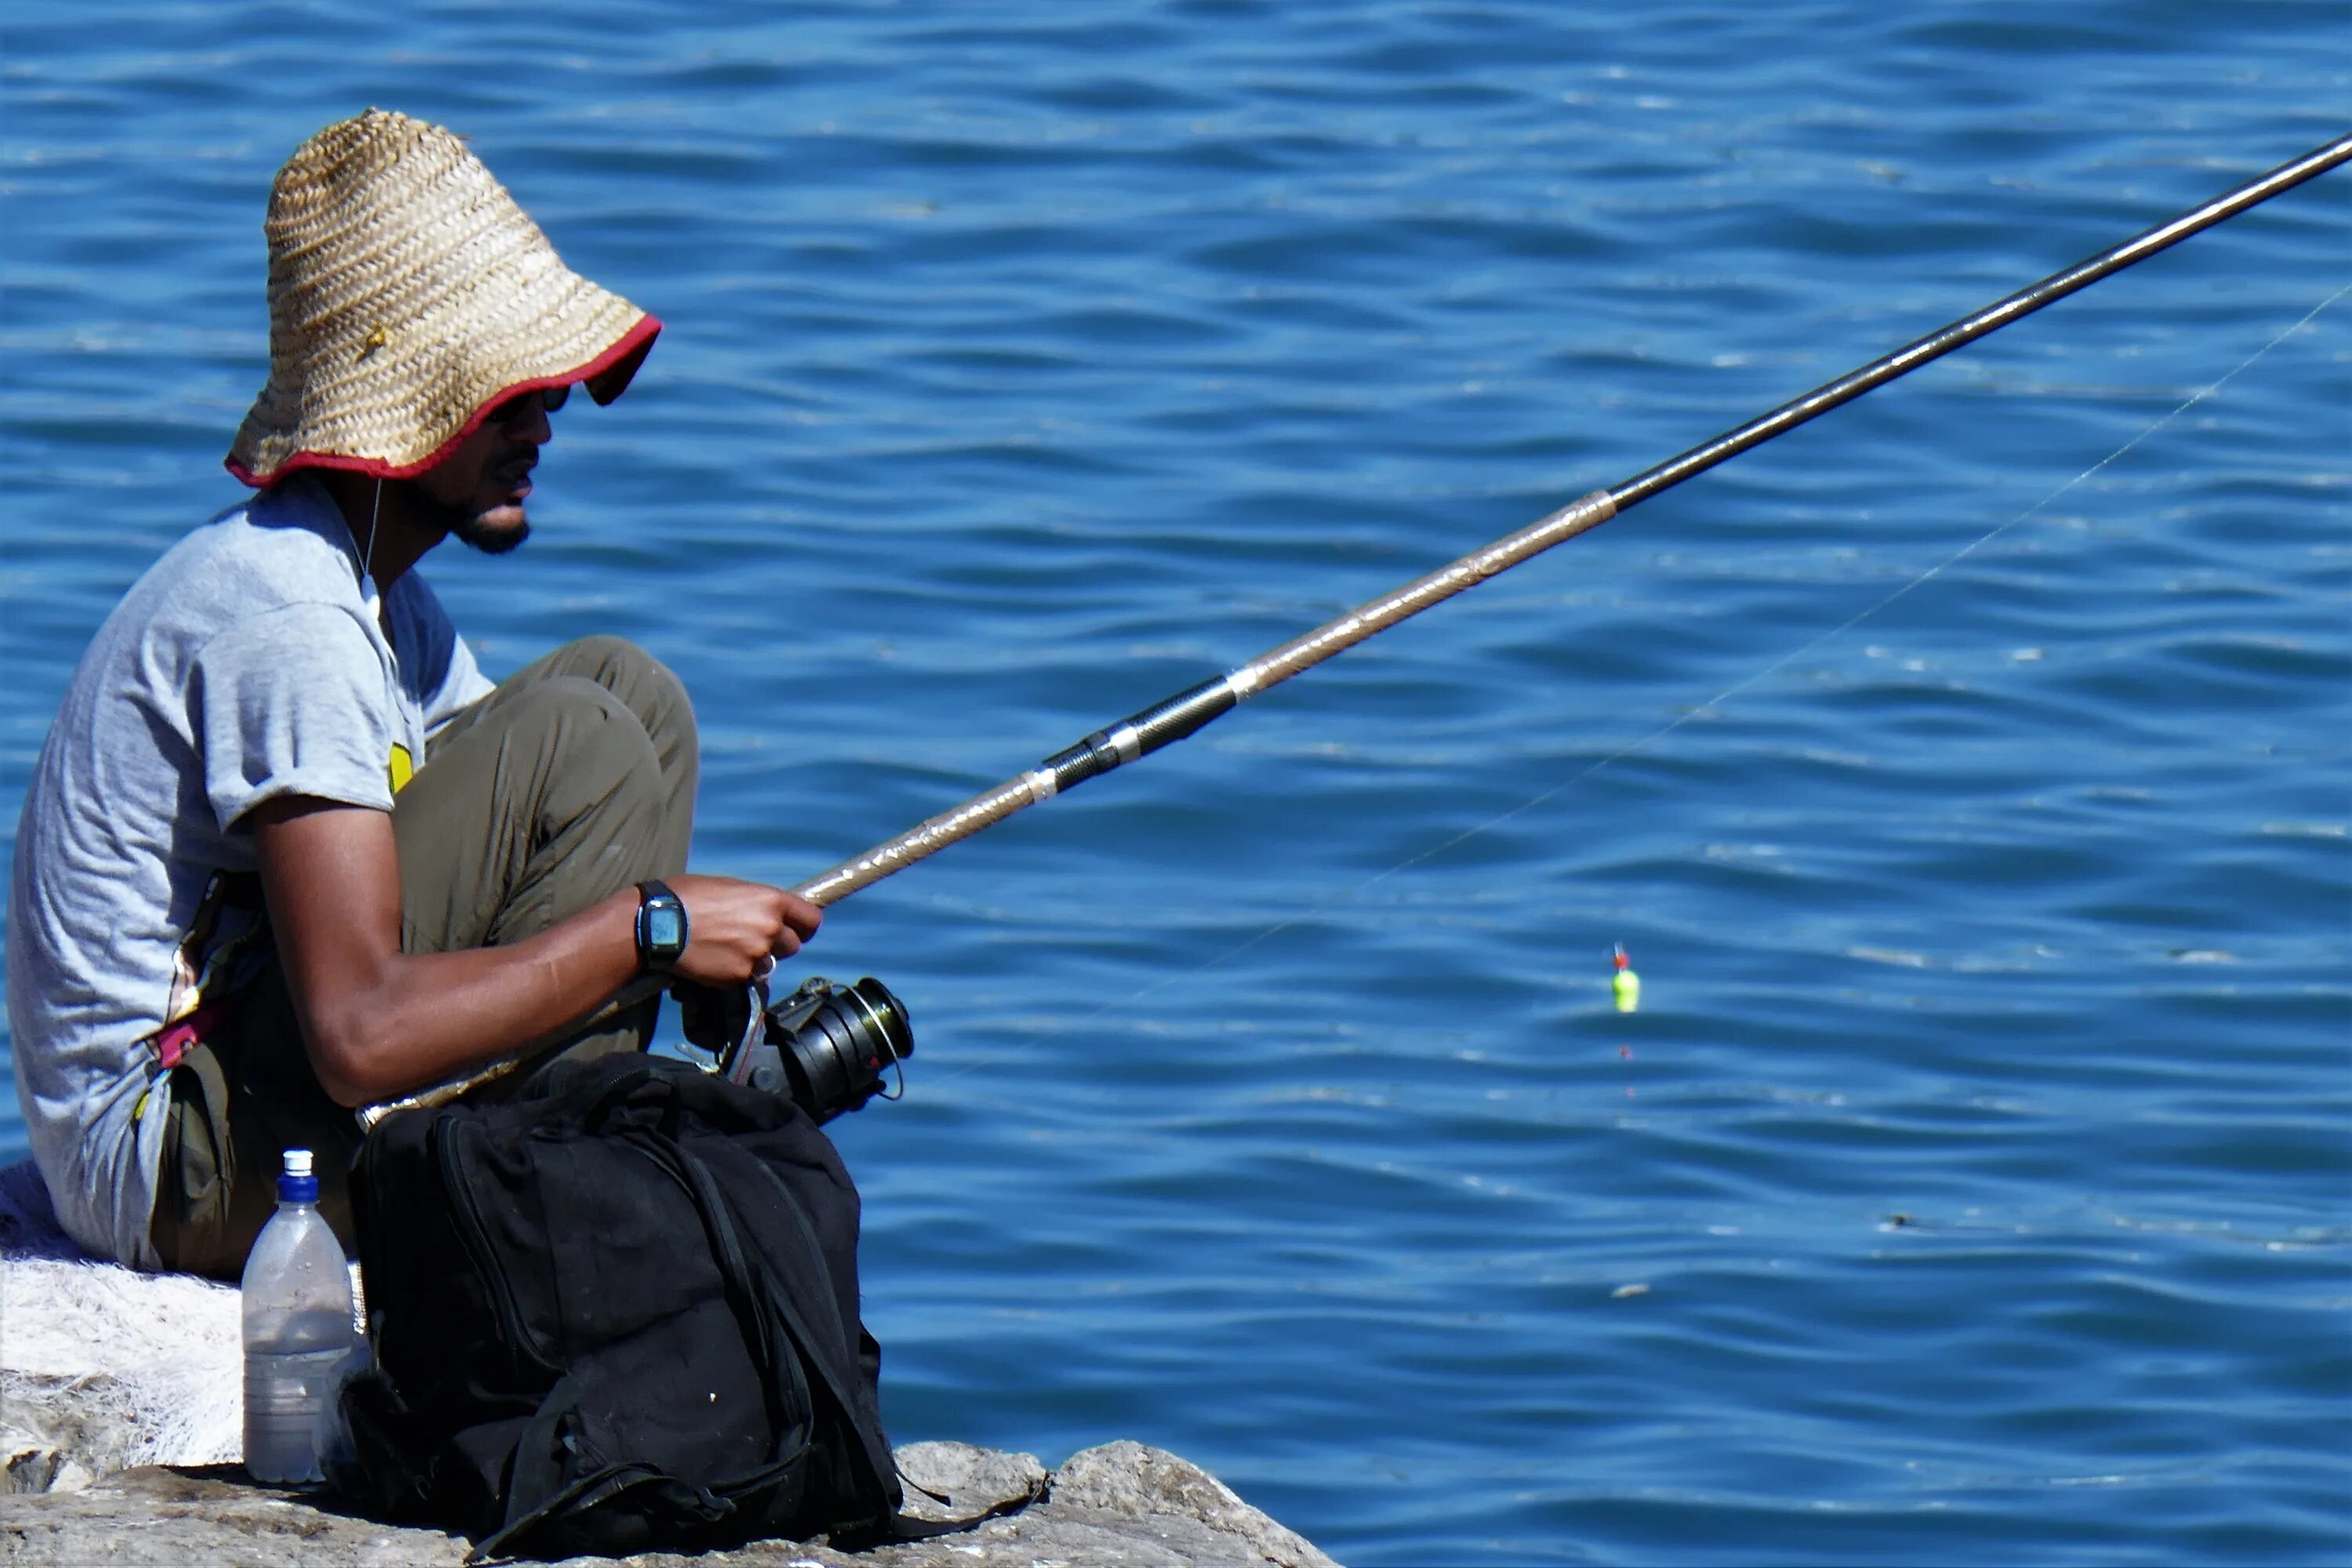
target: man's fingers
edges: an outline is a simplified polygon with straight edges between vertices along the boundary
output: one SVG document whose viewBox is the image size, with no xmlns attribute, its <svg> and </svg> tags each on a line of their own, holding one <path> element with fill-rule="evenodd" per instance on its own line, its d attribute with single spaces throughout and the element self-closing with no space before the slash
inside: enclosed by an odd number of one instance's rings
<svg viewBox="0 0 2352 1568">
<path fill-rule="evenodd" d="M 772 950 L 777 958 L 789 958 L 798 952 L 809 937 L 813 936 L 822 920 L 822 912 L 817 907 L 793 894 L 777 890 L 777 926 Z"/>
<path fill-rule="evenodd" d="M 795 936 L 797 943 L 814 936 L 823 921 L 823 911 L 819 907 L 794 894 L 783 893 L 783 923 Z"/>
<path fill-rule="evenodd" d="M 738 984 L 765 965 L 797 953 L 822 921 L 822 911 L 805 900 L 778 889 L 736 879 L 688 874 L 674 879 L 674 886 L 689 905 L 691 947 L 699 962 L 716 963 L 720 975 L 731 974 Z"/>
</svg>

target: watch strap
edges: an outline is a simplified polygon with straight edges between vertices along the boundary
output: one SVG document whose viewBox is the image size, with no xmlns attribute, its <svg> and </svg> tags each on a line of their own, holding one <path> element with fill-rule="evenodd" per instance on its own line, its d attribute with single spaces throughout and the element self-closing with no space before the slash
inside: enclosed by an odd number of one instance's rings
<svg viewBox="0 0 2352 1568">
<path fill-rule="evenodd" d="M 664 882 L 655 878 L 638 883 L 639 905 L 635 924 L 635 935 L 641 969 L 666 974 L 673 970 L 688 940 L 688 923 L 683 900 Z M 657 910 L 675 913 L 677 921 L 677 942 L 657 943 L 654 939 L 653 918 Z"/>
</svg>

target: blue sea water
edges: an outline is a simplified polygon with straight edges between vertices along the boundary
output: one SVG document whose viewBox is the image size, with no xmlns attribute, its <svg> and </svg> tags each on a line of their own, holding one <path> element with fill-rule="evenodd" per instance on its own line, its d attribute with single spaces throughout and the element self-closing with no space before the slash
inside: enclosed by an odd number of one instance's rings
<svg viewBox="0 0 2352 1568">
<path fill-rule="evenodd" d="M 2336 173 L 1704 478 L 1251 704 L 1187 743 L 838 905 L 808 958 L 833 976 L 880 973 L 909 1002 L 920 1042 L 907 1097 L 836 1127 L 866 1199 L 866 1287 L 893 1433 L 1066 1454 L 1118 1436 L 1180 1450 L 1349 1563 L 2337 1563 L 2352 1547 L 2352 172 Z M 519 555 L 437 554 L 425 569 L 494 675 L 590 631 L 636 637 L 687 678 L 705 727 L 697 866 L 791 883 L 999 780 L 1069 741 L 2342 132 L 2352 120 L 2352 12 L 2316 0 L 1250 4 L 397 6 L 213 1 L 17 8 L 0 30 L 0 823 L 96 623 L 161 548 L 236 494 L 218 459 L 267 363 L 260 216 L 271 171 L 302 135 L 372 102 L 460 129 L 580 268 L 669 324 L 629 397 L 562 414 Z M 1611 1009 L 1608 956 L 1622 941 L 1646 983 L 1639 1014 Z M 3 1104 L 0 1159 L 26 1147 Z"/>
</svg>

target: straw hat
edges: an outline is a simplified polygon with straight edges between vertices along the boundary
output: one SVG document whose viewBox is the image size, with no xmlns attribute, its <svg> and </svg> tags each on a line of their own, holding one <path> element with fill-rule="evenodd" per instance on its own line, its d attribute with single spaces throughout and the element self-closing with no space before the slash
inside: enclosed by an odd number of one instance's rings
<svg viewBox="0 0 2352 1568">
<path fill-rule="evenodd" d="M 446 129 L 373 108 L 321 131 L 299 147 L 276 177 L 264 228 L 269 247 L 270 377 L 231 446 L 226 467 L 257 489 L 302 468 L 333 468 L 394 479 L 429 468 L 512 393 L 584 381 L 599 404 L 619 396 L 661 327 L 658 320 L 573 273 L 490 172 Z"/>
</svg>

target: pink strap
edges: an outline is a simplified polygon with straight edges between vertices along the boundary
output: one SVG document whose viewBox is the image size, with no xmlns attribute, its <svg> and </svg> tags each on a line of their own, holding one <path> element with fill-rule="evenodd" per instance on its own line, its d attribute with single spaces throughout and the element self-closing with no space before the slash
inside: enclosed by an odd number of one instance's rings
<svg viewBox="0 0 2352 1568">
<path fill-rule="evenodd" d="M 176 1023 L 166 1027 L 154 1037 L 154 1050 L 161 1068 L 167 1071 L 176 1067 L 191 1047 L 200 1042 L 218 1021 L 224 1009 L 219 1004 L 205 1004 L 200 1005 Z"/>
</svg>

